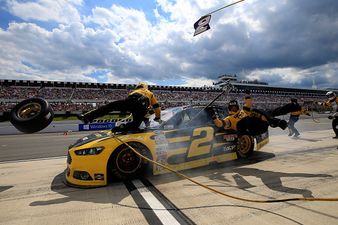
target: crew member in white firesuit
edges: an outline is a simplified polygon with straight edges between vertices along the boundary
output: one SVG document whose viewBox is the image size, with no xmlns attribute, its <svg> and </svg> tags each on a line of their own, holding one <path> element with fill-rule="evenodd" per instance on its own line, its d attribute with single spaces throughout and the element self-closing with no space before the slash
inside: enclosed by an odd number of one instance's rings
<svg viewBox="0 0 338 225">
<path fill-rule="evenodd" d="M 299 108 L 299 110 L 291 112 L 290 113 L 289 121 L 288 122 L 288 126 L 289 132 L 288 136 L 290 136 L 294 135 L 295 138 L 297 138 L 300 134 L 296 127 L 295 129 L 295 124 L 299 119 L 300 115 L 303 114 L 310 116 L 310 115 L 305 108 L 299 105 L 297 99 L 295 98 L 291 98 L 291 104 L 295 105 L 293 106 Z"/>
<path fill-rule="evenodd" d="M 126 123 L 112 129 L 113 132 L 128 131 L 138 130 L 140 125 L 144 120 L 150 106 L 154 109 L 155 115 L 154 121 L 161 122 L 161 111 L 160 106 L 154 94 L 148 89 L 148 85 L 143 82 L 139 82 L 134 91 L 131 92 L 126 99 L 111 102 L 97 109 L 88 112 L 80 116 L 80 119 L 84 121 L 85 123 L 92 122 L 94 119 L 105 115 L 112 111 L 131 112 L 133 118 L 132 122 Z"/>
<path fill-rule="evenodd" d="M 286 121 L 275 118 L 273 118 L 266 113 L 260 110 L 256 109 L 251 109 L 252 103 L 252 99 L 250 95 L 250 91 L 246 90 L 245 104 L 241 110 L 237 101 L 232 99 L 228 104 L 229 115 L 223 119 L 219 119 L 217 112 L 212 115 L 212 119 L 217 127 L 222 127 L 227 130 L 234 130 L 240 134 L 244 134 L 257 135 L 267 132 L 269 125 L 272 127 L 279 127 L 286 130 L 287 125 Z"/>
<path fill-rule="evenodd" d="M 329 116 L 329 119 L 332 119 L 332 127 L 335 134 L 335 137 L 332 137 L 337 139 L 338 137 L 338 98 L 334 92 L 330 91 L 326 93 L 326 98 L 327 96 L 328 100 L 324 102 L 318 102 L 316 103 L 327 108 L 330 107 L 336 107 L 336 112 L 333 116 Z"/>
</svg>

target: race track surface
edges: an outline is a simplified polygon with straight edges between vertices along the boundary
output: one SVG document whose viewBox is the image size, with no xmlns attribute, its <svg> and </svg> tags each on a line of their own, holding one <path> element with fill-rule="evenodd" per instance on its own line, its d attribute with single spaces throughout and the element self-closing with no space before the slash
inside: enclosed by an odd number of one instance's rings
<svg viewBox="0 0 338 225">
<path fill-rule="evenodd" d="M 0 123 L 0 162 L 6 161 L 17 160 L 35 159 L 40 158 L 66 156 L 68 147 L 68 146 L 73 143 L 78 139 L 86 135 L 91 132 L 78 132 L 77 129 L 78 121 L 64 121 L 62 122 L 54 122 L 42 132 L 40 132 L 33 134 L 23 134 L 18 131 L 9 123 Z M 331 121 L 326 118 L 320 118 L 320 123 L 315 123 L 306 116 L 295 125 L 301 133 L 304 131 L 313 131 L 326 130 L 331 128 Z M 286 134 L 287 131 L 276 128 L 270 128 L 269 131 L 271 136 Z"/>
</svg>

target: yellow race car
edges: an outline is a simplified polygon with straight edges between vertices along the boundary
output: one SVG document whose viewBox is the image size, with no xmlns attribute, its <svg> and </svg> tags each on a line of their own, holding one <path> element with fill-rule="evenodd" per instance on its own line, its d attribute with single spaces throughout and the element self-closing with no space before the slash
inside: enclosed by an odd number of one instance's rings
<svg viewBox="0 0 338 225">
<path fill-rule="evenodd" d="M 162 117 L 163 123 L 159 124 L 151 120 L 150 126 L 139 130 L 138 132 L 116 133 L 109 131 L 101 131 L 82 138 L 77 141 L 69 147 L 67 159 L 67 167 L 65 171 L 65 180 L 67 184 L 74 186 L 91 187 L 107 185 L 109 181 L 128 179 L 134 178 L 143 174 L 149 171 L 154 175 L 166 173 L 168 171 L 141 158 L 136 154 L 127 146 L 123 142 L 127 143 L 143 155 L 153 160 L 178 171 L 188 169 L 204 166 L 217 162 L 218 163 L 236 159 L 242 157 L 247 157 L 253 152 L 256 138 L 256 149 L 259 149 L 269 142 L 269 138 L 268 133 L 255 136 L 244 135 L 240 136 L 233 132 L 217 128 L 208 114 L 208 107 L 202 111 L 200 107 L 176 107 L 162 111 Z M 228 113 L 224 107 L 216 107 L 220 116 L 224 116 Z"/>
</svg>

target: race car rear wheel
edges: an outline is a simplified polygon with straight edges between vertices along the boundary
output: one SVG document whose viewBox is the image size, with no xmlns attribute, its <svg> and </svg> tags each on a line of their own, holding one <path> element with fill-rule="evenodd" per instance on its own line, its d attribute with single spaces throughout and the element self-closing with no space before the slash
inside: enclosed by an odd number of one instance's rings
<svg viewBox="0 0 338 225">
<path fill-rule="evenodd" d="M 241 158 L 245 158 L 249 156 L 253 153 L 254 145 L 254 138 L 251 136 L 247 135 L 243 135 L 238 137 L 237 151 L 236 152 L 238 157 Z"/>
<path fill-rule="evenodd" d="M 126 180 L 135 178 L 140 176 L 140 175 L 145 173 L 148 166 L 149 162 L 139 156 L 131 149 L 127 145 L 122 145 L 117 149 L 116 149 L 110 158 L 108 164 L 108 172 L 112 178 L 116 178 L 122 180 Z M 130 142 L 132 143 L 127 143 L 140 153 L 148 158 L 150 158 L 148 149 L 140 143 Z"/>
<path fill-rule="evenodd" d="M 33 97 L 20 102 L 11 110 L 10 115 L 10 121 L 13 125 L 17 129 L 22 132 L 27 133 L 33 133 L 39 131 L 43 129 L 49 125 L 53 119 L 54 113 L 51 107 L 47 101 L 41 98 Z"/>
</svg>

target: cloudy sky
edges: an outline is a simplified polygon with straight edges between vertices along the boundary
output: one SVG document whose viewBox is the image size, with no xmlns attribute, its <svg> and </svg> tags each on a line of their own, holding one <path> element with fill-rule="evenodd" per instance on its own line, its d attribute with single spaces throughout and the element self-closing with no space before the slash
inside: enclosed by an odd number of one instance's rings
<svg viewBox="0 0 338 225">
<path fill-rule="evenodd" d="M 193 24 L 202 16 L 236 0 L 102 0 L 0 0 L 0 79 L 20 79 L 130 83 L 146 81 L 152 84 L 200 86 L 209 85 L 221 74 L 236 74 L 240 79 L 259 80 L 267 82 L 272 85 L 311 88 L 314 84 L 319 88 L 338 87 L 338 0 L 247 0 L 213 14 L 210 24 L 211 29 L 194 37 Z"/>
</svg>

